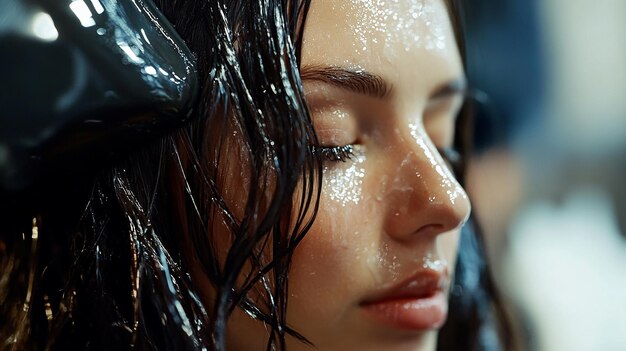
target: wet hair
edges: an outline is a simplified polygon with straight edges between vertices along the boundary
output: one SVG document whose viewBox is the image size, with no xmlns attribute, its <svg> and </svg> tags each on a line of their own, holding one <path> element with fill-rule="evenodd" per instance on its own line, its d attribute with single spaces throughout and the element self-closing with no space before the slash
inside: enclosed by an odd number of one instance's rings
<svg viewBox="0 0 626 351">
<path fill-rule="evenodd" d="M 293 251 L 310 228 L 318 208 L 321 185 L 321 160 L 311 146 L 318 145 L 304 98 L 298 68 L 302 35 L 310 0 L 294 1 L 267 0 L 239 1 L 156 0 L 157 4 L 196 56 L 203 94 L 195 109 L 195 118 L 189 125 L 135 153 L 96 176 L 50 194 L 30 228 L 11 228 L 30 235 L 1 247 L 3 275 L 0 282 L 3 347 L 18 349 L 191 349 L 226 350 L 225 326 L 232 312 L 237 308 L 268 325 L 267 349 L 285 349 L 285 340 L 290 335 L 307 344 L 308 340 L 286 324 L 288 276 Z M 439 350 L 497 349 L 508 336 L 500 337 L 504 320 L 488 272 L 477 231 L 470 225 L 463 230 L 449 318 L 439 337 Z M 241 217 L 224 198 L 226 171 L 232 161 L 249 177 Z M 200 287 L 191 277 L 191 269 L 199 269 L 215 290 L 214 300 L 207 304 L 199 294 Z M 225 240 L 231 243 L 225 255 L 217 255 L 215 223 L 227 228 Z M 237 149 L 241 157 L 233 158 L 229 140 L 236 131 Z M 250 299 L 247 292 L 261 285 L 264 298 Z M 465 133 L 458 133 L 457 145 L 467 153 Z M 62 198 L 64 206 L 54 203 Z"/>
</svg>

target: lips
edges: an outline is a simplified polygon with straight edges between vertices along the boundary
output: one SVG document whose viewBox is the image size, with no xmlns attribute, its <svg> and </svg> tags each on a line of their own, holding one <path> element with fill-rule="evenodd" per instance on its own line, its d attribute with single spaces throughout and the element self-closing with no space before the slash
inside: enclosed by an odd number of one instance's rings
<svg viewBox="0 0 626 351">
<path fill-rule="evenodd" d="M 368 317 L 376 321 L 396 328 L 410 330 L 424 330 L 440 328 L 446 320 L 448 307 L 446 291 L 449 281 L 446 267 L 440 271 L 433 269 L 421 269 L 407 279 L 392 287 L 373 294 L 371 298 L 365 299 L 360 305 Z"/>
</svg>

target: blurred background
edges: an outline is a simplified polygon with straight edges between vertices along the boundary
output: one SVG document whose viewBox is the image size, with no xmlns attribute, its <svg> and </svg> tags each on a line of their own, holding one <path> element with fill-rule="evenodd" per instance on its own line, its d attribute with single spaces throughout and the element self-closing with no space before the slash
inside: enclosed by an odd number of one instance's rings
<svg viewBox="0 0 626 351">
<path fill-rule="evenodd" d="M 496 280 L 503 292 L 516 319 L 516 327 L 524 350 L 553 351 L 626 351 L 626 176 L 626 0 L 598 0 L 593 2 L 577 0 L 468 0 L 463 18 L 467 37 L 468 74 L 477 104 L 476 151 L 468 179 L 468 187 L 473 197 L 474 209 L 484 228 L 489 254 Z"/>
</svg>

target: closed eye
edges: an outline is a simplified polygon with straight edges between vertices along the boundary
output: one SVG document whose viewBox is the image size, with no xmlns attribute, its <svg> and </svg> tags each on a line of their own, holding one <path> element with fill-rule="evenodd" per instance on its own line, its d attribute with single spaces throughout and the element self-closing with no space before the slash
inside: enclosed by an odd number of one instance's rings
<svg viewBox="0 0 626 351">
<path fill-rule="evenodd" d="M 354 150 L 352 145 L 345 145 L 341 146 L 323 146 L 313 147 L 312 151 L 314 155 L 316 154 L 320 156 L 323 160 L 327 161 L 336 162 L 345 162 L 352 159 L 355 155 L 354 154 Z"/>
</svg>

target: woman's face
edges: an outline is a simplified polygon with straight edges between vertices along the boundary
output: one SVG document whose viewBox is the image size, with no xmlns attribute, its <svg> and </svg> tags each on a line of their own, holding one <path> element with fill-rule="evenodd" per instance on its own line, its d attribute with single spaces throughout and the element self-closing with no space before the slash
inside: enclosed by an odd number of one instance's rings
<svg viewBox="0 0 626 351">
<path fill-rule="evenodd" d="M 323 184 L 319 213 L 313 227 L 295 251 L 289 283 L 288 325 L 305 336 L 320 350 L 434 350 L 438 329 L 446 319 L 447 291 L 455 260 L 460 227 L 469 216 L 470 206 L 466 194 L 449 170 L 438 150 L 453 146 L 455 117 L 462 102 L 464 72 L 444 0 L 314 0 L 307 19 L 302 50 L 302 75 L 306 97 L 324 154 L 338 156 L 338 161 L 329 156 L 324 165 Z M 229 324 L 229 346 L 236 350 L 263 349 L 268 336 L 260 324 L 237 312 Z M 289 350 L 307 350 L 311 348 L 293 339 L 288 339 Z"/>
</svg>

